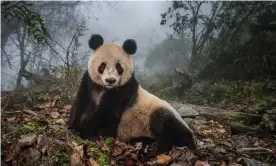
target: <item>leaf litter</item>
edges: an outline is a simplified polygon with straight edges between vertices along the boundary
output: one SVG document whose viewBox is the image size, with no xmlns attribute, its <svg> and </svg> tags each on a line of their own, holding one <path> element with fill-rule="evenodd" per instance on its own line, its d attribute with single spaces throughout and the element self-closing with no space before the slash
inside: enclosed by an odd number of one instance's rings
<svg viewBox="0 0 276 166">
<path fill-rule="evenodd" d="M 159 152 L 156 143 L 145 145 L 140 142 L 133 145 L 124 143 L 116 139 L 99 137 L 94 141 L 83 140 L 66 129 L 66 124 L 68 121 L 71 105 L 67 102 L 61 101 L 61 96 L 51 96 L 52 101 L 48 99 L 32 107 L 23 109 L 29 111 L 7 110 L 2 113 L 1 146 L 1 158 L 7 165 L 54 165 L 91 166 L 114 165 L 139 165 L 137 166 L 157 165 L 210 166 L 241 166 L 276 165 L 276 136 L 266 137 L 252 133 L 233 135 L 228 126 L 223 125 L 211 120 L 201 124 L 196 125 L 195 137 L 197 144 L 197 151 L 191 151 L 185 147 L 173 147 L 169 152 L 163 153 Z"/>
</svg>

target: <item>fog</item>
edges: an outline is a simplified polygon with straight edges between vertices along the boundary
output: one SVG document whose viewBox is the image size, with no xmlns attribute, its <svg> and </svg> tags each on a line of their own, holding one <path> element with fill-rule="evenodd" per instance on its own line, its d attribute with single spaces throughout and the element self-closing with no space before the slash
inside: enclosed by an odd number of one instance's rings
<svg viewBox="0 0 276 166">
<path fill-rule="evenodd" d="M 83 52 L 80 50 L 83 54 L 88 48 L 88 40 L 92 33 L 96 33 L 101 34 L 106 42 L 114 42 L 120 45 L 122 45 L 125 40 L 131 38 L 136 40 L 138 47 L 137 53 L 134 56 L 134 63 L 139 65 L 143 68 L 144 59 L 147 53 L 155 44 L 159 43 L 167 37 L 167 35 L 172 33 L 172 29 L 167 26 L 160 26 L 161 14 L 165 12 L 171 2 L 160 2 L 156 1 L 148 2 L 131 1 L 127 2 L 113 2 L 81 2 L 76 11 L 79 20 L 84 19 L 86 20 L 86 31 L 84 31 L 84 35 L 79 39 L 82 46 Z M 5 90 L 14 88 L 17 75 L 19 68 L 19 56 L 12 59 L 13 65 L 12 69 L 7 65 L 2 64 L 1 69 L 1 88 Z M 20 54 L 14 44 L 6 45 L 7 52 L 12 52 L 12 54 Z M 58 37 L 52 36 L 61 42 L 59 43 L 67 43 L 71 36 L 67 36 L 64 34 Z M 72 29 L 75 27 L 72 24 Z"/>
</svg>

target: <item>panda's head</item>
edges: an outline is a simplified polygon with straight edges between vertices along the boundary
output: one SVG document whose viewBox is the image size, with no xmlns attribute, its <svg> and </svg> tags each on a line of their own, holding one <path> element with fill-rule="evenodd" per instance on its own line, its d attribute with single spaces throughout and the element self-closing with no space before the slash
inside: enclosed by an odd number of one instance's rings
<svg viewBox="0 0 276 166">
<path fill-rule="evenodd" d="M 89 42 L 89 46 L 93 51 L 93 55 L 91 55 L 88 64 L 88 71 L 90 76 L 94 82 L 107 88 L 110 89 L 124 85 L 132 76 L 133 72 L 133 65 L 131 55 L 135 53 L 137 49 L 137 46 L 135 40 L 129 39 L 124 42 L 123 46 L 119 46 L 115 44 L 104 44 L 104 40 L 103 40 L 102 36 L 98 35 L 99 34 L 95 34 L 91 36 Z"/>
</svg>

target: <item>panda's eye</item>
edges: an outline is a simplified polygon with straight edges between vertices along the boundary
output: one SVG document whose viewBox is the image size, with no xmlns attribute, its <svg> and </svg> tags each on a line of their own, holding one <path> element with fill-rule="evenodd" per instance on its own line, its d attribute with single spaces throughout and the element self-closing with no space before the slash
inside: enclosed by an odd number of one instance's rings
<svg viewBox="0 0 276 166">
<path fill-rule="evenodd" d="M 123 73 L 123 69 L 120 63 L 118 63 L 117 62 L 116 67 L 118 74 L 122 74 Z"/>
<path fill-rule="evenodd" d="M 102 62 L 98 69 L 98 71 L 101 75 L 103 73 L 106 67 L 106 63 L 103 62 L 103 64 Z"/>
</svg>

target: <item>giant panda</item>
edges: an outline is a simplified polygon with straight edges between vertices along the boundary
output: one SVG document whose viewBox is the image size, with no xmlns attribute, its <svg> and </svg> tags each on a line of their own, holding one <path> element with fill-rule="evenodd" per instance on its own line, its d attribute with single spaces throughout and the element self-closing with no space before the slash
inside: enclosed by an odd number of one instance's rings
<svg viewBox="0 0 276 166">
<path fill-rule="evenodd" d="M 178 113 L 171 105 L 145 90 L 139 84 L 135 78 L 133 69 L 133 65 L 131 55 L 135 54 L 137 47 L 135 40 L 131 39 L 127 39 L 121 46 L 111 43 L 104 43 L 102 36 L 98 34 L 93 34 L 88 43 L 93 52 L 88 61 L 88 69 L 84 74 L 78 91 L 75 99 L 72 105 L 69 121 L 69 128 L 79 134 L 83 138 L 92 138 L 97 136 L 116 137 L 120 140 L 126 142 L 141 138 L 152 138 L 159 144 L 162 150 L 167 150 L 174 146 L 185 146 L 194 151 L 195 145 L 192 131 Z"/>
</svg>

